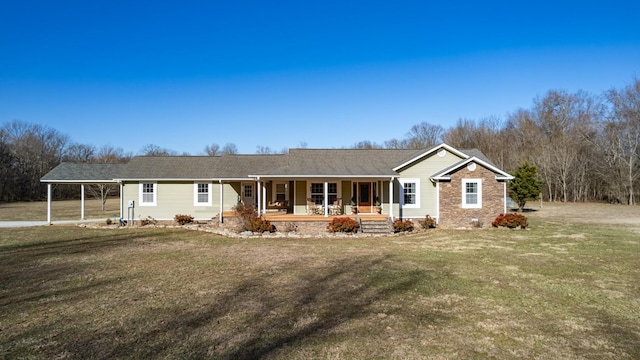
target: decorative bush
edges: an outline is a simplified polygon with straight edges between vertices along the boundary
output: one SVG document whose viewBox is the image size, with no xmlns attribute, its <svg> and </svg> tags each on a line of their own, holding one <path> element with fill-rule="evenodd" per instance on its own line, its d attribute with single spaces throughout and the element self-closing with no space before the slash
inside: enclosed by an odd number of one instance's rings
<svg viewBox="0 0 640 360">
<path fill-rule="evenodd" d="M 259 233 L 267 232 L 271 232 L 275 231 L 275 227 L 267 220 L 260 218 L 257 214 L 257 210 L 253 206 L 247 205 L 243 203 L 238 203 L 233 209 L 234 213 L 240 220 L 240 231 L 249 231 Z"/>
<path fill-rule="evenodd" d="M 428 215 L 427 214 L 424 220 L 422 220 L 418 221 L 420 225 L 421 225 L 423 229 L 429 229 L 436 228 L 436 220 Z"/>
<path fill-rule="evenodd" d="M 249 228 L 245 230 L 259 233 L 270 232 L 274 232 L 275 228 L 268 220 L 255 217 L 250 222 Z"/>
<path fill-rule="evenodd" d="M 404 220 L 396 219 L 393 224 L 394 232 L 398 233 L 399 232 L 409 232 L 414 230 L 414 223 L 409 220 Z"/>
<path fill-rule="evenodd" d="M 194 222 L 193 221 L 193 217 L 189 215 L 178 214 L 174 216 L 174 219 L 178 224 L 183 225 Z"/>
<path fill-rule="evenodd" d="M 328 223 L 327 228 L 329 232 L 340 232 L 353 233 L 357 233 L 359 228 L 359 224 L 356 220 L 349 217 L 335 217 Z"/>
<path fill-rule="evenodd" d="M 499 214 L 496 218 L 492 223 L 492 227 L 506 227 L 511 229 L 520 227 L 521 229 L 525 229 L 528 225 L 527 219 L 524 215 L 516 213 L 510 213 L 506 214 Z"/>
</svg>

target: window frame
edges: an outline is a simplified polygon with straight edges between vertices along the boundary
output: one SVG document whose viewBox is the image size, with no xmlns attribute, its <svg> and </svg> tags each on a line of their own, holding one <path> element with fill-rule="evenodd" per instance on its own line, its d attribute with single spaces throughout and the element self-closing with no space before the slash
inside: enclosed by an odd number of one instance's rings
<svg viewBox="0 0 640 360">
<path fill-rule="evenodd" d="M 212 206 L 212 183 L 208 182 L 195 182 L 194 185 L 194 206 Z M 207 200 L 208 201 L 204 202 L 199 201 L 200 199 L 200 195 L 202 194 L 206 194 L 207 196 Z M 200 190 L 200 186 L 202 185 L 206 185 L 207 187 L 207 192 L 205 193 L 201 193 Z"/>
<path fill-rule="evenodd" d="M 472 209 L 475 208 L 482 208 L 482 179 L 478 178 L 466 178 L 462 179 L 461 200 L 461 204 L 462 208 Z M 467 192 L 467 184 L 477 184 L 476 194 L 477 198 L 476 199 L 476 203 L 467 203 L 467 195 L 474 194 Z"/>
<path fill-rule="evenodd" d="M 401 203 L 404 208 L 420 208 L 420 178 L 404 178 L 400 180 L 400 199 Z M 415 203 L 411 204 L 405 202 L 405 189 L 407 188 L 407 184 L 415 184 L 415 188 L 414 192 L 415 198 Z"/>
<path fill-rule="evenodd" d="M 157 200 L 158 186 L 157 182 L 140 182 L 139 185 L 139 206 L 157 206 Z M 152 192 L 152 196 L 153 200 L 150 202 L 144 201 L 144 195 L 149 193 L 145 191 L 145 185 L 151 185 Z"/>
<path fill-rule="evenodd" d="M 313 199 L 316 205 L 324 205 L 324 185 L 325 181 L 309 181 L 308 186 L 308 192 L 307 197 Z M 334 204 L 332 203 L 341 197 L 341 182 L 339 181 L 327 180 L 328 188 L 327 194 L 329 205 Z M 321 192 L 313 192 L 314 188 L 314 184 L 317 185 L 321 185 Z M 335 192 L 332 192 L 332 188 L 335 184 Z M 319 199 L 320 203 L 315 199 Z"/>
</svg>

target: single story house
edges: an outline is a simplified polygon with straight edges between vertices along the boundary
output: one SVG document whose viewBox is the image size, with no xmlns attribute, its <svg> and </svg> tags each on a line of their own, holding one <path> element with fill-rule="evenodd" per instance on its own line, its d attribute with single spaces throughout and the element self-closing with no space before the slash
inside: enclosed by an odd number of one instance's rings
<svg viewBox="0 0 640 360">
<path fill-rule="evenodd" d="M 507 182 L 514 177 L 499 168 L 477 150 L 458 150 L 445 143 L 423 151 L 397 149 L 292 149 L 286 154 L 248 155 L 135 157 L 125 164 L 62 163 L 40 180 L 48 185 L 48 222 L 51 218 L 51 185 L 59 183 L 76 183 L 81 185 L 95 183 L 114 183 L 120 185 L 120 217 L 133 219 L 150 217 L 160 220 L 172 220 L 176 214 L 188 214 L 199 220 L 208 220 L 218 217 L 221 222 L 239 201 L 254 206 L 262 214 L 272 211 L 279 211 L 294 215 L 309 215 L 327 217 L 345 214 L 382 214 L 393 219 L 422 219 L 427 215 L 435 218 L 440 226 L 449 227 L 467 226 L 475 221 L 488 225 L 498 214 L 507 212 Z"/>
</svg>

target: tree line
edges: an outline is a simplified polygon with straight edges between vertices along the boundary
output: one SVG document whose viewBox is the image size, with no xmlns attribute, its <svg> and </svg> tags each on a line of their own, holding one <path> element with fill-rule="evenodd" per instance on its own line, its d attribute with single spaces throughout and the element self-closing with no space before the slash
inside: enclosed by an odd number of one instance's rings
<svg viewBox="0 0 640 360">
<path fill-rule="evenodd" d="M 440 125 L 428 122 L 413 125 L 402 139 L 390 139 L 380 144 L 366 140 L 353 144 L 350 148 L 426 149 L 443 142 L 460 149 L 479 149 L 499 167 L 513 173 L 523 162 L 536 166 L 543 185 L 543 199 L 550 201 L 605 201 L 632 204 L 637 203 L 640 171 L 640 79 L 633 79 L 632 83 L 620 89 L 611 89 L 597 95 L 582 91 L 572 93 L 562 90 L 552 90 L 535 98 L 529 107 L 516 109 L 503 118 L 494 116 L 477 120 L 460 118 L 455 125 L 446 129 Z M 63 161 L 115 163 L 128 161 L 133 155 L 111 146 L 100 147 L 72 142 L 70 138 L 47 126 L 12 120 L 0 127 L 0 202 L 40 200 L 46 196 L 46 190 L 40 182 L 41 177 Z M 231 143 L 220 146 L 214 143 L 205 147 L 202 154 L 213 156 L 238 153 L 237 147 Z M 176 151 L 150 144 L 142 148 L 139 155 L 148 156 L 180 155 Z M 77 186 L 56 192 L 56 198 L 66 198 L 78 196 Z M 267 146 L 257 146 L 256 153 L 285 153 L 286 149 L 275 151 Z M 303 141 L 299 147 L 307 147 Z"/>
</svg>

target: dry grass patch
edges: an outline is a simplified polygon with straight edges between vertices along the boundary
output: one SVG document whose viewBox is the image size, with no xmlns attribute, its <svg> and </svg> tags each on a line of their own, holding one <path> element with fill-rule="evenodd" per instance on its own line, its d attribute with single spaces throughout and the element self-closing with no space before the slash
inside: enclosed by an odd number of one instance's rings
<svg viewBox="0 0 640 360">
<path fill-rule="evenodd" d="M 557 225 L 544 221 L 541 210 L 531 215 L 531 231 L 478 230 L 465 231 L 437 230 L 406 236 L 382 238 L 274 239 L 228 239 L 201 232 L 165 229 L 95 229 L 59 226 L 0 230 L 0 358 L 148 358 L 293 359 L 326 358 L 346 359 L 387 358 L 417 359 L 536 358 L 594 358 L 629 359 L 640 358 L 640 297 L 637 234 L 625 227 L 567 222 Z"/>
</svg>

